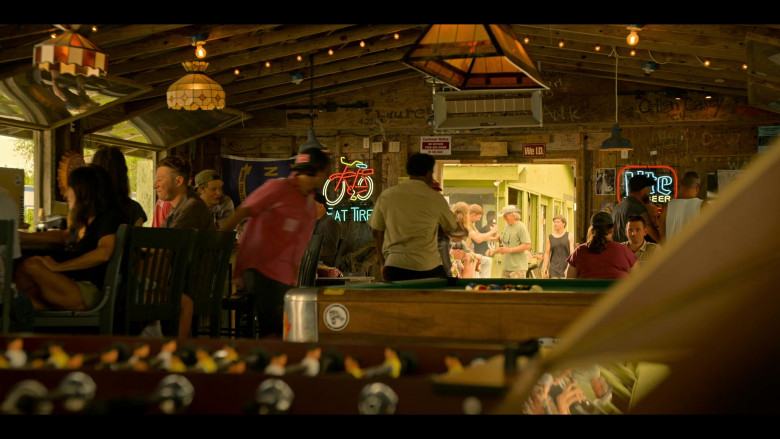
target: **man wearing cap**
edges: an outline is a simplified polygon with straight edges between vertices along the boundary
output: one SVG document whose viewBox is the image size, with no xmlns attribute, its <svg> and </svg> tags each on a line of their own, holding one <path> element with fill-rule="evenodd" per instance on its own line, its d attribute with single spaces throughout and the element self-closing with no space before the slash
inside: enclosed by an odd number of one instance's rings
<svg viewBox="0 0 780 439">
<path fill-rule="evenodd" d="M 222 179 L 220 173 L 212 169 L 208 169 L 200 172 L 195 176 L 195 183 L 196 189 L 201 198 L 205 203 L 214 219 L 215 228 L 219 228 L 222 222 L 230 216 L 234 211 L 234 205 L 231 198 L 224 195 L 223 190 L 224 181 Z"/>
<path fill-rule="evenodd" d="M 600 211 L 591 217 L 590 226 L 586 243 L 578 245 L 574 251 L 567 259 L 568 267 L 566 273 L 566 278 L 593 279 L 613 279 L 625 277 L 632 271 L 637 264 L 637 256 L 625 245 L 614 241 L 613 237 L 616 227 L 613 221 L 613 217 L 608 212 Z"/>
<path fill-rule="evenodd" d="M 637 174 L 628 181 L 628 186 L 629 194 L 616 205 L 612 213 L 612 218 L 614 225 L 614 235 L 613 240 L 619 243 L 627 241 L 626 228 L 629 216 L 639 215 L 645 218 L 647 233 L 654 242 L 660 242 L 660 234 L 655 224 L 650 217 L 646 205 L 650 203 L 650 197 L 651 187 L 655 184 L 653 179 L 643 174 Z"/>
<path fill-rule="evenodd" d="M 296 155 L 289 177 L 268 180 L 249 194 L 230 217 L 221 224 L 220 230 L 232 232 L 241 221 L 248 218 L 241 241 L 232 280 L 237 287 L 248 292 L 250 301 L 259 320 L 259 337 L 271 335 L 280 336 L 283 332 L 283 313 L 285 292 L 297 285 L 299 264 L 312 235 L 316 219 L 314 192 L 321 190 L 331 166 L 329 157 L 319 148 L 309 148 Z"/>
<path fill-rule="evenodd" d="M 501 275 L 502 278 L 525 278 L 528 268 L 528 264 L 527 251 L 531 249 L 530 235 L 526 226 L 521 221 L 520 211 L 515 205 L 508 205 L 502 209 L 501 214 L 507 224 L 501 236 L 500 245 L 492 250 L 488 250 L 488 256 L 495 254 L 503 254 L 501 265 L 502 270 Z"/>
<path fill-rule="evenodd" d="M 382 268 L 382 275 L 385 281 L 396 281 L 437 277 L 447 277 L 437 245 L 437 231 L 439 224 L 451 238 L 460 239 L 467 235 L 467 231 L 458 224 L 444 197 L 433 190 L 433 171 L 435 164 L 435 158 L 429 154 L 417 153 L 410 156 L 405 167 L 410 178 L 384 190 L 377 199 L 373 212 L 368 221 L 368 225 L 373 229 L 374 240 Z"/>
<path fill-rule="evenodd" d="M 319 190 L 314 193 L 317 219 L 314 228 L 313 234 L 323 234 L 323 240 L 320 255 L 320 261 L 329 267 L 335 267 L 335 260 L 338 248 L 341 229 L 339 224 L 332 216 L 327 213 L 326 200 L 323 194 Z"/>
</svg>

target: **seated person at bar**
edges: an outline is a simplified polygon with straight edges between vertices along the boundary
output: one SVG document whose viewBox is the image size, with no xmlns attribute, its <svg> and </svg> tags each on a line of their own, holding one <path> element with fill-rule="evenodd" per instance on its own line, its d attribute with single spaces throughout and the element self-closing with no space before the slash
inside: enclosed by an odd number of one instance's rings
<svg viewBox="0 0 780 439">
<path fill-rule="evenodd" d="M 111 176 L 119 206 L 125 216 L 130 219 L 130 224 L 137 226 L 142 226 L 147 220 L 147 216 L 141 205 L 130 197 L 130 185 L 128 175 L 128 170 L 125 157 L 120 148 L 113 146 L 101 145 L 94 155 L 92 159 L 91 163 L 102 167 L 108 171 Z"/>
<path fill-rule="evenodd" d="M 627 276 L 637 265 L 637 256 L 626 246 L 612 240 L 614 225 L 612 217 L 609 213 L 601 211 L 591 216 L 587 242 L 576 247 L 574 251 L 568 258 L 567 278 L 584 278 L 607 279 L 621 278 Z"/>
<path fill-rule="evenodd" d="M 431 190 L 435 163 L 435 158 L 429 154 L 417 153 L 409 157 L 405 168 L 410 178 L 386 189 L 380 194 L 368 223 L 373 230 L 375 244 L 382 268 L 382 275 L 385 281 L 395 281 L 430 278 L 444 278 L 449 276 L 444 269 L 437 241 L 437 231 L 439 224 L 454 241 L 463 239 L 468 233 L 457 221 L 444 197 Z"/>
<path fill-rule="evenodd" d="M 201 198 L 205 203 L 214 219 L 215 227 L 218 229 L 223 222 L 234 212 L 234 205 L 232 199 L 223 193 L 224 182 L 219 172 L 212 169 L 208 169 L 200 172 L 196 175 L 194 180 L 196 189 Z"/>
<path fill-rule="evenodd" d="M 332 216 L 327 213 L 326 199 L 318 190 L 315 194 L 315 204 L 317 211 L 317 218 L 314 229 L 313 234 L 323 234 L 323 240 L 320 255 L 320 261 L 327 266 L 334 267 L 339 241 L 341 229 L 339 224 Z"/>
<path fill-rule="evenodd" d="M 158 163 L 155 179 L 154 188 L 159 199 L 170 202 L 172 209 L 159 227 L 164 228 L 192 228 L 200 230 L 207 229 L 214 229 L 214 221 L 206 205 L 194 190 L 189 187 L 188 182 L 191 169 L 190 163 L 186 160 L 176 156 L 168 156 Z M 188 292 L 184 291 L 181 298 L 181 305 L 178 337 L 183 338 L 188 337 L 191 327 L 193 316 L 193 301 Z M 163 336 L 159 321 L 153 321 L 142 331 L 141 335 L 158 337 Z"/>
<path fill-rule="evenodd" d="M 47 234 L 51 242 L 57 242 L 53 239 L 59 237 L 66 248 L 60 255 L 33 256 L 21 262 L 14 272 L 14 281 L 18 289 L 29 296 L 35 310 L 87 310 L 95 307 L 102 299 L 102 290 L 107 264 L 113 253 L 116 233 L 119 225 L 128 221 L 119 210 L 110 176 L 106 170 L 96 165 L 89 165 L 73 169 L 68 176 L 66 196 L 69 208 L 68 221 L 68 231 L 54 231 L 39 233 L 21 233 L 22 243 L 27 239 L 40 239 L 37 235 Z"/>
</svg>

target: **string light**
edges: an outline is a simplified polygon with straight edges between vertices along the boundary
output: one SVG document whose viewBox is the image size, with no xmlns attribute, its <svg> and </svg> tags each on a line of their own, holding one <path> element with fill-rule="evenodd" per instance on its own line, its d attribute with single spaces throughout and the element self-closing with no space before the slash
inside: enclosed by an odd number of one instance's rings
<svg viewBox="0 0 780 439">
<path fill-rule="evenodd" d="M 237 68 L 235 68 L 233 73 L 237 76 L 240 75 L 240 70 Z"/>
<path fill-rule="evenodd" d="M 743 70 L 747 70 L 748 69 L 748 65 L 747 64 L 743 64 L 742 67 Z"/>
<path fill-rule="evenodd" d="M 328 50 L 328 55 L 333 55 L 334 53 L 335 52 L 331 49 Z"/>
<path fill-rule="evenodd" d="M 595 51 L 598 52 L 602 49 L 601 48 L 600 44 L 597 43 L 594 48 Z"/>
<path fill-rule="evenodd" d="M 362 39 L 359 44 L 361 48 L 362 47 L 365 47 L 365 43 Z"/>
<path fill-rule="evenodd" d="M 296 59 L 298 60 L 296 61 L 300 61 L 298 62 L 302 61 L 302 57 L 301 55 L 297 55 Z"/>
<path fill-rule="evenodd" d="M 707 59 L 709 58 L 705 59 L 703 63 L 705 65 L 703 66 L 709 67 L 710 65 L 711 64 L 709 59 Z"/>
<path fill-rule="evenodd" d="M 98 29 L 96 25 L 93 25 L 91 28 L 92 32 L 97 32 Z"/>
<path fill-rule="evenodd" d="M 50 37 L 53 39 L 57 37 L 57 34 L 56 33 L 52 33 L 51 32 Z"/>
<path fill-rule="evenodd" d="M 636 55 L 636 51 L 632 49 L 630 52 L 631 57 L 632 56 L 635 56 Z"/>
<path fill-rule="evenodd" d="M 565 47 L 563 46 L 565 45 L 563 40 L 561 40 L 558 42 L 558 46 L 561 48 Z"/>
<path fill-rule="evenodd" d="M 271 64 L 270 61 L 266 61 L 265 63 L 265 67 L 268 68 L 270 68 Z"/>
<path fill-rule="evenodd" d="M 400 37 L 401 36 L 397 33 L 394 34 L 394 39 L 398 40 Z"/>
<path fill-rule="evenodd" d="M 523 40 L 524 43 L 527 44 L 531 41 L 530 40 L 529 37 L 526 36 Z"/>
</svg>

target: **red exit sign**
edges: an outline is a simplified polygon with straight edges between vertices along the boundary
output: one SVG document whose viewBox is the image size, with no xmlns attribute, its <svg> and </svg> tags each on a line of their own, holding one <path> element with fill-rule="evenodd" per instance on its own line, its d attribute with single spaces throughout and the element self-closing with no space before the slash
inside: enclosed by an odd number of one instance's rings
<svg viewBox="0 0 780 439">
<path fill-rule="evenodd" d="M 546 153 L 546 144 L 524 144 L 523 147 L 523 157 L 545 157 Z"/>
</svg>

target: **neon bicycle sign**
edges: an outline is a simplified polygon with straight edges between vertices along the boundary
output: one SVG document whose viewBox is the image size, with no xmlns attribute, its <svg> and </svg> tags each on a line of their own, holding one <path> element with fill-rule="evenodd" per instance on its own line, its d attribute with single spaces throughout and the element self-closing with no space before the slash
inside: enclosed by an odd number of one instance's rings
<svg viewBox="0 0 780 439">
<path fill-rule="evenodd" d="M 340 203 L 346 194 L 349 196 L 349 200 L 354 201 L 358 200 L 363 201 L 370 199 L 373 192 L 374 183 L 370 175 L 374 175 L 374 170 L 360 160 L 356 160 L 350 163 L 345 161 L 345 157 L 340 157 L 340 162 L 344 167 L 341 172 L 331 174 L 323 187 L 322 192 L 329 206 L 334 206 Z M 356 172 L 349 169 L 353 166 L 357 168 Z M 328 189 L 332 186 L 332 191 Z"/>
</svg>

